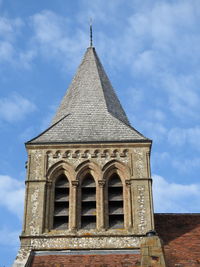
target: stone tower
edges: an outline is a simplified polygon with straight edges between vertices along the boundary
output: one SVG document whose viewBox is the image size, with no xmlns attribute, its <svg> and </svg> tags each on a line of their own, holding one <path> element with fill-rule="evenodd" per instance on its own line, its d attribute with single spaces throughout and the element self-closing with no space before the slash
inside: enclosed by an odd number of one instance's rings
<svg viewBox="0 0 200 267">
<path fill-rule="evenodd" d="M 35 255 L 62 251 L 63 255 L 84 251 L 84 253 L 96 250 L 96 254 L 105 250 L 123 254 L 124 250 L 128 250 L 135 254 L 140 254 L 141 240 L 147 232 L 154 228 L 152 197 L 152 183 L 150 171 L 150 160 L 151 140 L 145 137 L 131 126 L 97 55 L 94 47 L 89 47 L 86 52 L 74 78 L 55 115 L 49 128 L 33 139 L 26 143 L 26 147 L 28 155 L 25 206 L 23 230 L 20 237 L 21 246 L 14 266 L 25 266 L 30 259 L 30 255 Z"/>
</svg>

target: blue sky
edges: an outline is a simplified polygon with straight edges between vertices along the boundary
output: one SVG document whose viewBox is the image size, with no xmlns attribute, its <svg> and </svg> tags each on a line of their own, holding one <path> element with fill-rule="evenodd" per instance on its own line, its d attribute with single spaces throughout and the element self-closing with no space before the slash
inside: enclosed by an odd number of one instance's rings
<svg viewBox="0 0 200 267">
<path fill-rule="evenodd" d="M 153 139 L 153 145 L 151 159 L 154 182 L 154 203 L 156 212 L 199 212 L 200 194 L 200 184 L 199 180 L 200 166 L 200 126 L 199 122 L 200 104 L 200 0 L 179 0 L 175 1 L 167 0 L 144 1 L 134 0 L 78 0 L 72 1 L 56 0 L 31 1 L 19 0 L 0 0 L 0 132 L 1 140 L 0 175 L 0 232 L 1 236 L 0 245 L 0 266 L 10 266 L 17 252 L 18 236 L 21 230 L 23 207 L 26 153 L 24 142 L 37 135 L 48 126 L 51 119 L 74 74 L 89 43 L 89 18 L 93 17 L 94 44 L 98 54 L 133 126 L 148 137 Z"/>
</svg>

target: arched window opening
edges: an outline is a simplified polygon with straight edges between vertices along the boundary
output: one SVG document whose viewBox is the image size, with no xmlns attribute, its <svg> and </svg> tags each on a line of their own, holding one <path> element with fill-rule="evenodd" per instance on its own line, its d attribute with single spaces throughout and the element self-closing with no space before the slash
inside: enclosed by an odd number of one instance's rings
<svg viewBox="0 0 200 267">
<path fill-rule="evenodd" d="M 57 180 L 55 184 L 54 206 L 54 212 L 53 225 L 53 229 L 61 230 L 66 229 L 68 228 L 69 214 L 69 182 L 67 178 L 64 174 L 61 174 Z"/>
<path fill-rule="evenodd" d="M 84 178 L 81 187 L 81 228 L 84 229 L 92 229 L 96 228 L 96 186 L 95 181 L 91 174 L 87 174 Z"/>
<path fill-rule="evenodd" d="M 110 178 L 108 182 L 108 206 L 109 224 L 109 228 L 115 229 L 124 228 L 124 221 L 123 202 L 123 188 L 122 183 L 118 175 L 117 174 L 113 174 Z"/>
</svg>

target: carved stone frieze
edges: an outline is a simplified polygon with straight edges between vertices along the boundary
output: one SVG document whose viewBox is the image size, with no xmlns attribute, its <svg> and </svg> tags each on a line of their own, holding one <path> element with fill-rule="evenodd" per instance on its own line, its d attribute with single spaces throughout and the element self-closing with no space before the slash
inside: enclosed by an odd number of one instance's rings
<svg viewBox="0 0 200 267">
<path fill-rule="evenodd" d="M 92 151 L 88 150 L 82 151 L 78 150 L 56 151 L 49 151 L 47 152 L 48 156 L 48 168 L 49 168 L 54 164 L 63 159 L 69 161 L 76 168 L 79 164 L 83 162 L 87 159 L 91 159 L 91 157 L 93 161 L 98 163 L 102 168 L 106 163 L 114 158 L 126 164 L 128 163 L 128 149 L 120 151 L 116 150 L 110 151 L 112 150 L 96 150 Z"/>
<path fill-rule="evenodd" d="M 65 237 L 61 238 L 35 238 L 31 240 L 31 246 L 35 249 L 78 249 L 82 248 L 83 249 L 114 248 L 139 248 L 141 238 L 137 237 L 125 236 L 127 237 L 77 237 L 69 238 Z"/>
</svg>

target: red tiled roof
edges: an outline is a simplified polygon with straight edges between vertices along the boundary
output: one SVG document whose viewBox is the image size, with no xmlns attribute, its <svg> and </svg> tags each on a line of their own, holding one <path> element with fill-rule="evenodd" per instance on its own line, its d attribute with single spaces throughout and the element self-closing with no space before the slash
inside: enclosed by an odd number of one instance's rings
<svg viewBox="0 0 200 267">
<path fill-rule="evenodd" d="M 136 267 L 140 266 L 140 255 L 138 254 L 112 254 L 98 255 L 93 254 L 95 255 L 35 255 L 33 258 L 32 262 L 31 267 L 115 267 L 119 266 L 130 267 Z"/>
<path fill-rule="evenodd" d="M 164 248 L 166 261 L 168 267 L 200 267 L 200 214 L 155 214 L 155 227 L 158 234 L 164 243 Z"/>
</svg>

